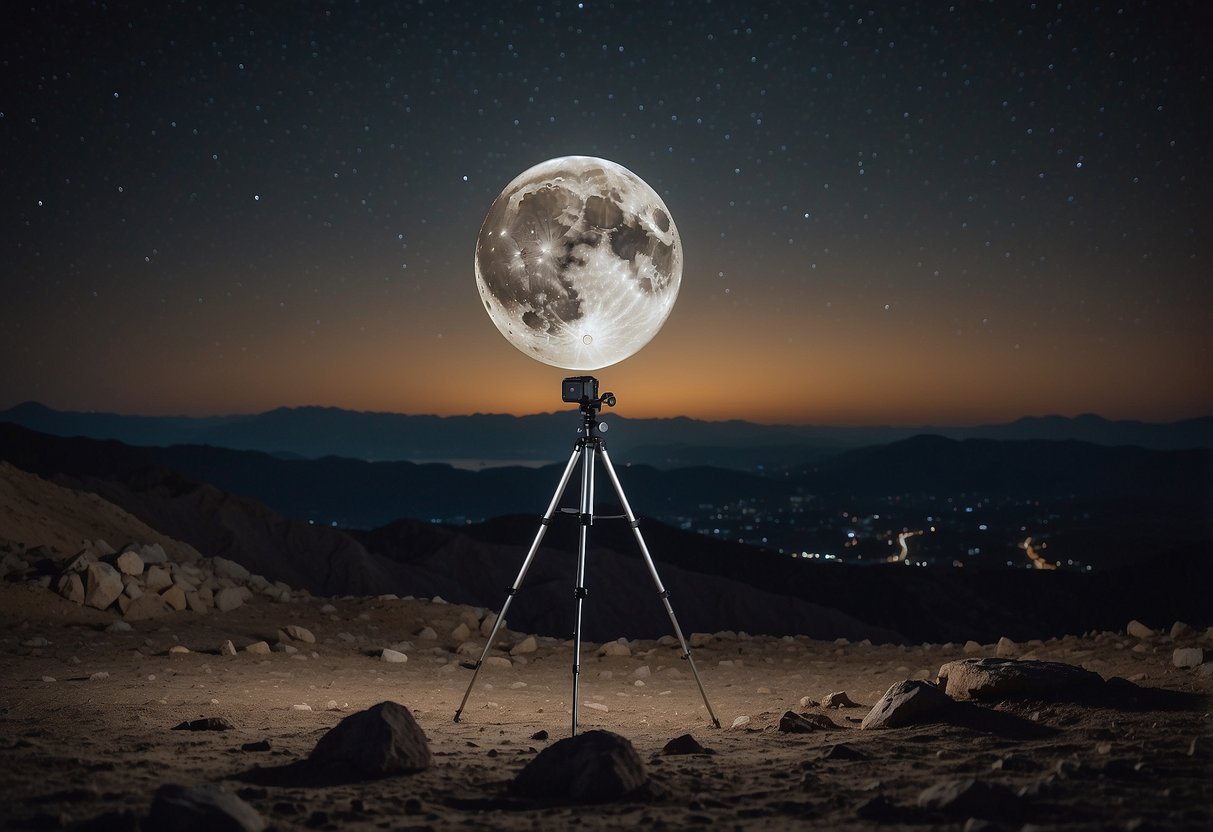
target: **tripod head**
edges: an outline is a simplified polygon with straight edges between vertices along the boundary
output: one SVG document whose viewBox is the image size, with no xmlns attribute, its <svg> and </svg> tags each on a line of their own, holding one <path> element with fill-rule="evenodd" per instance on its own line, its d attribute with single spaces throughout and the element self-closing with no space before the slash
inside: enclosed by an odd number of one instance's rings
<svg viewBox="0 0 1213 832">
<path fill-rule="evenodd" d="M 572 403 L 578 403 L 583 414 L 590 415 L 596 414 L 603 406 L 612 407 L 616 406 L 616 396 L 610 392 L 606 392 L 601 395 L 598 394 L 598 380 L 590 375 L 565 378 L 562 382 L 562 401 Z"/>
</svg>

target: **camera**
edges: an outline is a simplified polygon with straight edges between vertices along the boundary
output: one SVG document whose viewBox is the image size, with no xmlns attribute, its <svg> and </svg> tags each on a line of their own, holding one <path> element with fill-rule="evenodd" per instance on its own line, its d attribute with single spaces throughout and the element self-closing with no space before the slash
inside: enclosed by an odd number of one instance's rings
<svg viewBox="0 0 1213 832">
<path fill-rule="evenodd" d="M 590 375 L 565 378 L 562 382 L 562 401 L 570 403 L 588 404 L 598 399 L 598 380 Z"/>
</svg>

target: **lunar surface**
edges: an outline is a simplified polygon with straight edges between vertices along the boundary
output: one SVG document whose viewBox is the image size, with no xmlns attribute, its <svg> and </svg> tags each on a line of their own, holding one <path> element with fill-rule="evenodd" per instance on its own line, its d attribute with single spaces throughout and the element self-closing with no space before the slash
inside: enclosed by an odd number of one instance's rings
<svg viewBox="0 0 1213 832">
<path fill-rule="evenodd" d="M 529 169 L 510 182 L 490 207 L 477 241 L 475 264 L 477 285 L 486 310 L 501 333 L 519 350 L 541 362 L 570 370 L 587 371 L 605 367 L 630 357 L 653 338 L 670 314 L 680 286 L 683 258 L 680 235 L 664 202 L 648 184 L 623 166 L 601 158 L 572 156 L 549 160 Z"/>
</svg>

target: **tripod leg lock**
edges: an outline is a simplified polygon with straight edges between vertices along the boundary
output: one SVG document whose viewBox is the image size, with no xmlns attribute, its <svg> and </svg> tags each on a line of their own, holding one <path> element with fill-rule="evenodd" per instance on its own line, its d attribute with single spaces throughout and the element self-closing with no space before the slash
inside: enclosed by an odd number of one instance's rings
<svg viewBox="0 0 1213 832">
<path fill-rule="evenodd" d="M 639 519 L 634 519 L 628 522 L 631 529 L 638 529 L 640 524 Z"/>
<path fill-rule="evenodd" d="M 669 590 L 663 589 L 659 594 L 659 598 L 668 599 L 670 596 Z"/>
<path fill-rule="evenodd" d="M 575 587 L 574 595 L 576 599 L 582 600 L 586 598 L 588 594 L 587 588 L 583 586 Z"/>
</svg>

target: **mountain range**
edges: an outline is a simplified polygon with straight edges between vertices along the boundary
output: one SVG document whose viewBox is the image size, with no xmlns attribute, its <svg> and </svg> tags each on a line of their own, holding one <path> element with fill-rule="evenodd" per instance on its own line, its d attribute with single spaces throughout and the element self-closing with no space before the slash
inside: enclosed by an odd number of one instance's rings
<svg viewBox="0 0 1213 832">
<path fill-rule="evenodd" d="M 1207 615 L 1204 593 L 1211 575 L 1207 541 L 1182 545 L 1123 566 L 1089 573 L 977 568 L 913 569 L 902 565 L 852 566 L 809 562 L 751 546 L 708 538 L 646 519 L 643 532 L 686 631 L 738 630 L 884 641 L 946 641 L 957 637 L 1025 639 L 1094 628 L 1116 628 L 1131 616 L 1203 623 Z M 234 493 L 171 466 L 178 464 L 249 484 L 273 482 L 272 470 L 314 485 L 333 473 L 326 464 L 356 465 L 353 477 L 377 469 L 366 462 L 282 460 L 265 454 L 200 447 L 148 449 L 107 441 L 49 436 L 9 424 L 0 425 L 0 457 L 19 469 L 106 500 L 156 530 L 207 555 L 228 557 L 267 577 L 327 595 L 398 593 L 431 596 L 498 609 L 537 529 L 535 517 L 511 515 L 456 527 L 403 518 L 361 531 L 312 523 L 271 507 L 245 491 Z M 651 637 L 670 631 L 655 588 L 626 524 L 603 519 L 594 526 L 589 555 L 591 596 L 584 624 L 586 638 Z M 519 629 L 561 635 L 571 628 L 571 587 L 577 523 L 557 516 L 511 608 L 511 620 Z M 936 454 L 950 469 L 974 447 L 979 458 L 995 452 L 986 441 L 961 442 L 925 437 L 878 449 L 848 453 L 825 476 L 862 464 L 861 454 L 893 471 L 892 458 L 915 458 L 915 450 Z M 1120 460 L 1102 473 L 1169 460 L 1191 465 L 1190 452 L 1161 452 L 1076 445 L 1059 467 L 1093 460 L 1107 451 Z M 411 466 L 419 481 L 434 490 L 463 487 L 494 472 L 456 472 L 447 466 Z M 706 472 L 664 472 L 649 468 L 654 493 L 700 488 Z M 722 472 L 756 486 L 781 486 L 780 480 Z M 1022 456 L 1024 443 L 1007 443 L 1000 457 Z M 382 470 L 401 473 L 409 463 L 392 463 Z M 457 486 L 440 477 L 464 477 Z M 529 473 L 516 467 L 499 473 Z M 322 474 L 305 475 L 310 465 Z"/>
<path fill-rule="evenodd" d="M 518 416 L 486 414 L 447 417 L 352 411 L 327 407 L 280 408 L 257 414 L 204 417 L 141 416 L 55 410 L 31 401 L 0 412 L 0 419 L 52 435 L 112 439 L 136 446 L 204 445 L 311 459 L 333 456 L 370 461 L 455 461 L 477 467 L 481 462 L 531 464 L 565 460 L 572 449 L 580 419 L 575 411 Z M 666 468 L 705 466 L 769 473 L 827 459 L 843 451 L 931 434 L 950 439 L 1077 441 L 1108 446 L 1133 446 L 1156 450 L 1213 449 L 1213 416 L 1168 423 L 1107 420 L 1094 415 L 1033 417 L 1002 424 L 967 427 L 832 427 L 759 424 L 741 421 L 705 421 L 682 417 L 663 419 L 635 419 L 604 413 L 612 455 L 618 460 Z"/>
</svg>

